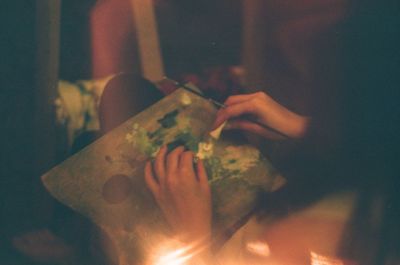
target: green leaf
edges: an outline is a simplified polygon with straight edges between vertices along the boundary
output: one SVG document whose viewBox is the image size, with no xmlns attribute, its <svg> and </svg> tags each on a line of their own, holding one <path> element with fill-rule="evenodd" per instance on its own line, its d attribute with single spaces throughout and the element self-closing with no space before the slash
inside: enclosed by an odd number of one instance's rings
<svg viewBox="0 0 400 265">
<path fill-rule="evenodd" d="M 177 109 L 168 113 L 162 118 L 156 121 L 159 123 L 160 123 L 163 128 L 172 128 L 172 127 L 177 125 L 176 117 L 179 113 L 179 111 Z"/>
</svg>

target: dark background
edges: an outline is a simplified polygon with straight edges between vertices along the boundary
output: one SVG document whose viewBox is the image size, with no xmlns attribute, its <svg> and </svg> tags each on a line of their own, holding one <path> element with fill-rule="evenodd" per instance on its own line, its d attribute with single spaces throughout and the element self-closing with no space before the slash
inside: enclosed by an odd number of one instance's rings
<svg viewBox="0 0 400 265">
<path fill-rule="evenodd" d="M 343 170 L 346 176 L 360 176 L 348 181 L 356 184 L 366 198 L 359 208 L 361 213 L 355 220 L 349 235 L 347 250 L 354 249 L 355 256 L 363 256 L 370 245 L 365 242 L 374 241 L 374 258 L 368 257 L 368 264 L 382 264 L 386 256 L 388 264 L 394 264 L 398 260 L 400 231 L 399 184 L 399 174 L 396 165 L 399 159 L 399 79 L 399 1 L 354 1 L 357 10 L 343 26 L 342 53 L 343 57 L 340 94 L 346 115 L 343 121 L 346 132 L 345 149 L 341 151 L 347 161 Z M 62 158 L 66 154 L 54 147 L 51 139 L 47 142 L 38 142 L 37 131 L 45 131 L 49 128 L 37 128 L 38 115 L 36 102 L 37 94 L 41 90 L 36 87 L 37 63 L 35 55 L 37 50 L 36 9 L 34 1 L 3 1 L 1 10 L 2 24 L 0 43 L 1 58 L 0 101 L 0 167 L 0 264 L 28 264 L 26 260 L 15 252 L 10 244 L 11 238 L 39 228 L 48 227 L 52 222 L 54 203 L 44 190 L 40 182 L 39 176 Z M 70 80 L 90 78 L 89 40 L 86 26 L 88 11 L 94 2 L 63 1 L 63 11 L 74 15 L 74 20 L 62 18 L 60 56 L 60 77 Z M 384 206 L 380 215 L 383 221 L 378 233 L 369 233 L 370 227 L 363 222 L 372 196 L 378 196 L 383 199 Z M 38 165 L 38 157 L 49 151 L 57 155 L 50 161 Z"/>
</svg>

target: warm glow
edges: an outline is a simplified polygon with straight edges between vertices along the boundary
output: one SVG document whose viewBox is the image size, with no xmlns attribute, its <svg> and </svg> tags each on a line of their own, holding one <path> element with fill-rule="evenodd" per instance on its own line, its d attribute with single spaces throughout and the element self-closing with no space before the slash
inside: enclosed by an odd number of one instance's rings
<svg viewBox="0 0 400 265">
<path fill-rule="evenodd" d="M 156 260 L 154 264 L 155 265 L 182 265 L 193 256 L 193 254 L 189 254 L 187 249 L 182 248 L 174 251 L 165 253 L 160 255 Z"/>
<path fill-rule="evenodd" d="M 268 257 L 270 254 L 270 250 L 269 245 L 265 242 L 260 241 L 256 241 L 254 242 L 250 242 L 246 244 L 246 247 L 247 251 L 251 253 L 259 256 Z"/>
<path fill-rule="evenodd" d="M 311 258 L 311 265 L 344 265 L 343 261 L 342 261 L 339 259 L 334 258 L 320 255 L 315 253 L 316 252 L 310 252 Z"/>
<path fill-rule="evenodd" d="M 187 264 L 187 260 L 188 261 L 198 254 L 203 250 L 205 246 L 199 242 L 195 242 L 192 244 L 186 246 L 182 246 L 178 241 L 172 240 L 168 240 L 162 244 L 153 252 L 153 257 L 149 265 L 182 265 Z"/>
</svg>

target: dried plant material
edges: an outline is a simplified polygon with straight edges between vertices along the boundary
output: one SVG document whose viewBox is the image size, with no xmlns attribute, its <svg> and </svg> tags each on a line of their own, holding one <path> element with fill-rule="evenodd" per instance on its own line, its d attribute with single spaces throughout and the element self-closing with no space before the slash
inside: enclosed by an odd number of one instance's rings
<svg viewBox="0 0 400 265">
<path fill-rule="evenodd" d="M 226 121 L 224 122 L 217 128 L 209 133 L 210 136 L 215 139 L 219 139 L 220 135 L 221 135 L 222 131 L 225 126 L 227 122 Z"/>
<path fill-rule="evenodd" d="M 213 104 L 202 98 L 188 93 L 181 88 L 127 121 L 98 140 L 45 174 L 41 179 L 51 194 L 61 202 L 88 217 L 104 229 L 113 241 L 119 256 L 119 264 L 145 264 L 147 257 L 147 249 L 159 242 L 160 237 L 167 235 L 170 231 L 151 193 L 147 188 L 144 179 L 144 164 L 155 156 L 162 146 L 166 145 L 171 150 L 181 145 L 199 155 L 205 164 L 213 196 L 213 228 L 217 235 L 231 227 L 240 219 L 247 215 L 253 208 L 260 192 L 270 192 L 274 187 L 275 180 L 278 175 L 267 159 L 254 147 L 241 143 L 228 141 L 222 137 L 218 140 L 208 137 L 205 143 L 203 137 L 213 123 L 217 110 Z M 184 97 L 189 97 L 191 104 L 187 105 L 189 101 Z"/>
</svg>

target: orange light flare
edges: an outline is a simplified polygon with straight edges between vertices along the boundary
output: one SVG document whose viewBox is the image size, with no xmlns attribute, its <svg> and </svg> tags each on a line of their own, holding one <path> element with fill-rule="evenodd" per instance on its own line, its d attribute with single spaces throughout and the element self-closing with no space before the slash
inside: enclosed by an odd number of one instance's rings
<svg viewBox="0 0 400 265">
<path fill-rule="evenodd" d="M 311 265 L 345 265 L 345 264 L 341 259 L 320 255 L 314 252 L 310 252 L 311 261 Z"/>
<path fill-rule="evenodd" d="M 187 261 L 194 255 L 192 254 L 187 253 L 187 249 L 183 248 L 177 250 L 165 253 L 158 256 L 155 261 L 154 265 L 183 265 Z"/>
<path fill-rule="evenodd" d="M 163 244 L 155 250 L 153 256 L 149 265 L 183 265 L 188 264 L 187 262 L 193 258 L 201 252 L 207 247 L 196 242 L 195 243 L 184 246 L 176 241 L 172 240 Z"/>
<path fill-rule="evenodd" d="M 252 242 L 248 242 L 246 245 L 246 250 L 250 253 L 254 255 L 265 257 L 269 257 L 271 253 L 270 250 L 269 246 L 266 242 L 260 241 L 254 241 Z"/>
</svg>

